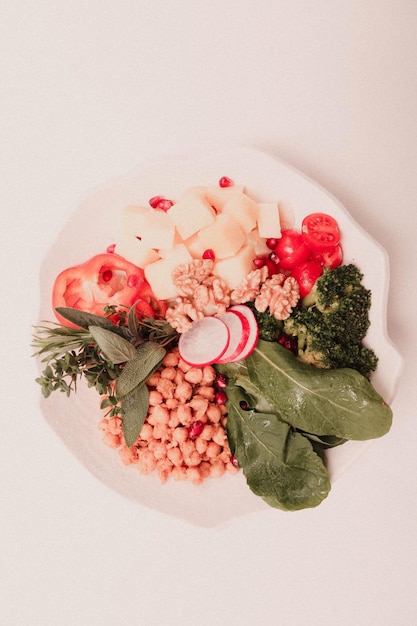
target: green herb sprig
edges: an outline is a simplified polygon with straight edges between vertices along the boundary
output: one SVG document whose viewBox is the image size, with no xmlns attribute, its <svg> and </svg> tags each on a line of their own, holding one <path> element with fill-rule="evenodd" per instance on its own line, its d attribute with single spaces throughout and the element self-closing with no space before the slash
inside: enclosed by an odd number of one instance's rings
<svg viewBox="0 0 417 626">
<path fill-rule="evenodd" d="M 36 381 L 41 386 L 43 395 L 46 399 L 55 391 L 63 392 L 68 396 L 77 390 L 77 380 L 84 378 L 89 387 L 94 387 L 100 396 L 105 396 L 100 405 L 102 409 L 109 409 L 107 416 L 121 416 L 126 443 L 129 447 L 136 441 L 146 417 L 149 406 L 148 391 L 145 382 L 160 365 L 166 353 L 166 348 L 177 343 L 177 333 L 166 321 L 152 318 L 138 318 L 134 304 L 126 314 L 120 317 L 120 324 L 115 324 L 104 316 L 99 316 L 72 308 L 62 307 L 56 308 L 59 315 L 78 327 L 75 328 L 56 323 L 45 322 L 35 328 L 32 345 L 35 350 L 33 356 L 40 358 L 46 366 Z M 115 311 L 109 306 L 106 311 L 107 316 Z"/>
</svg>

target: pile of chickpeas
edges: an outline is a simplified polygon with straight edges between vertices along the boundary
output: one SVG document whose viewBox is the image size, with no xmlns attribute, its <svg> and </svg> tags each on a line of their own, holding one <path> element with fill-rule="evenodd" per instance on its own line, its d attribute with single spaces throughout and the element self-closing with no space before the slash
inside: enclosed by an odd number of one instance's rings
<svg viewBox="0 0 417 626">
<path fill-rule="evenodd" d="M 175 480 L 189 480 L 194 484 L 201 484 L 207 477 L 220 477 L 226 472 L 234 473 L 238 471 L 235 460 L 231 454 L 225 430 L 226 419 L 225 392 L 218 389 L 216 373 L 212 366 L 196 367 L 188 365 L 179 356 L 177 348 L 167 352 L 161 365 L 147 381 L 149 392 L 149 408 L 147 417 L 137 440 L 132 447 L 127 447 L 124 440 L 121 417 L 104 417 L 100 423 L 104 442 L 112 448 L 118 448 L 122 461 L 126 465 L 134 464 L 141 474 L 148 474 L 156 470 L 162 483 L 170 476 Z"/>
</svg>

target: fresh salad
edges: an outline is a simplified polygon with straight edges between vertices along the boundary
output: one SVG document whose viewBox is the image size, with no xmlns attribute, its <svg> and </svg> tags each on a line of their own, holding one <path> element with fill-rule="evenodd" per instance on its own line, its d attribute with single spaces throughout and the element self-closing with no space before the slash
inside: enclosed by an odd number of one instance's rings
<svg viewBox="0 0 417 626">
<path fill-rule="evenodd" d="M 128 205 L 117 211 L 116 242 L 76 266 L 63 269 L 55 279 L 51 297 L 56 320 L 37 325 L 32 339 L 36 357 L 42 362 L 43 371 L 37 380 L 46 399 L 55 390 L 70 396 L 81 378 L 99 394 L 102 416 L 98 423 L 104 443 L 117 451 L 123 464 L 137 468 L 143 475 L 156 471 L 161 481 L 186 480 L 197 485 L 208 479 L 242 471 L 250 489 L 271 506 L 286 511 L 318 506 L 332 488 L 326 466 L 326 450 L 352 440 L 365 440 L 386 435 L 392 423 L 392 411 L 372 385 L 372 373 L 378 366 L 378 357 L 366 341 L 372 297 L 359 266 L 343 263 L 343 233 L 333 216 L 313 211 L 296 224 L 291 207 L 276 201 L 257 202 L 242 185 L 223 175 L 216 184 L 189 188 L 177 198 L 153 196 L 147 206 Z"/>
</svg>

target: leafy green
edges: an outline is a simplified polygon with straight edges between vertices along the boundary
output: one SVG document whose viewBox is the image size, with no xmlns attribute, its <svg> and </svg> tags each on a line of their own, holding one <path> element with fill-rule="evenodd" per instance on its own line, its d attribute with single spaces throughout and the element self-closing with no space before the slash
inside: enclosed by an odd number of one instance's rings
<svg viewBox="0 0 417 626">
<path fill-rule="evenodd" d="M 242 403 L 247 404 L 248 397 L 239 386 L 231 386 L 228 390 L 228 408 L 227 431 L 230 446 L 246 478 L 248 485 L 253 492 L 264 499 L 270 506 L 285 510 L 296 510 L 319 505 L 330 491 L 330 482 L 326 468 L 320 456 L 315 453 L 312 445 L 306 437 L 295 431 L 288 423 L 282 422 L 276 414 L 259 412 L 253 409 L 242 410 Z"/>
<path fill-rule="evenodd" d="M 116 382 L 116 394 L 118 398 L 122 399 L 132 392 L 136 387 L 146 381 L 160 364 L 166 353 L 165 349 L 157 344 L 152 342 L 147 342 L 142 344 L 137 348 L 135 357 L 127 361 L 121 373 Z"/>
<path fill-rule="evenodd" d="M 131 393 L 122 400 L 122 424 L 124 437 L 127 445 L 129 447 L 133 445 L 139 435 L 147 415 L 149 404 L 149 395 L 147 387 L 145 384 L 141 384 L 134 389 Z"/>
<path fill-rule="evenodd" d="M 387 433 L 390 428 L 392 420 L 392 411 L 373 387 L 367 378 L 352 369 L 323 370 L 301 362 L 292 354 L 280 345 L 260 340 L 255 350 L 246 360 L 247 372 L 252 383 L 271 405 L 277 408 L 285 421 L 300 430 L 322 436 L 333 436 L 345 439 L 364 440 L 379 437 Z"/>
<path fill-rule="evenodd" d="M 135 347 L 127 340 L 121 337 L 113 331 L 107 330 L 98 326 L 89 326 L 89 330 L 93 338 L 108 360 L 114 364 L 123 363 L 131 359 L 134 359 L 137 355 Z"/>
</svg>

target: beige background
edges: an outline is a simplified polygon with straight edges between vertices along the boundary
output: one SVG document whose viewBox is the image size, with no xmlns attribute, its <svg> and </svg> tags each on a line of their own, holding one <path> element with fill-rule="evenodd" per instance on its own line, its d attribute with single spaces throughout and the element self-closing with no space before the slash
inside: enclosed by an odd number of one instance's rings
<svg viewBox="0 0 417 626">
<path fill-rule="evenodd" d="M 0 154 L 3 425 L 1 443 L 1 517 L 0 622 L 11 626 L 142 624 L 146 626 L 212 624 L 323 626 L 408 626 L 417 622 L 416 577 L 416 416 L 415 367 L 417 144 L 416 36 L 417 6 L 413 0 L 284 2 L 280 0 L 241 1 L 143 0 L 72 2 L 18 1 L 0 3 Z M 272 152 L 322 184 L 344 204 L 361 225 L 387 249 L 392 264 L 388 331 L 406 361 L 394 404 L 395 420 L 391 433 L 376 443 L 338 480 L 328 500 L 318 509 L 288 515 L 270 509 L 236 519 L 213 529 L 203 529 L 139 507 L 104 487 L 79 464 L 45 423 L 40 410 L 35 364 L 30 358 L 30 334 L 39 306 L 38 278 L 41 261 L 70 214 L 90 190 L 136 169 L 142 160 L 238 145 L 254 145 Z"/>
</svg>

